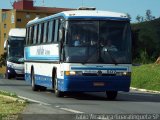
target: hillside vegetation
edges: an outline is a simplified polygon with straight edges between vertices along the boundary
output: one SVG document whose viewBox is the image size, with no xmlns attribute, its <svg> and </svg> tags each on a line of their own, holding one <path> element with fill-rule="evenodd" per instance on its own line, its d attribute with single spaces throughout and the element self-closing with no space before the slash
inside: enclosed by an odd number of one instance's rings
<svg viewBox="0 0 160 120">
<path fill-rule="evenodd" d="M 155 61 L 160 55 L 160 18 L 150 21 L 147 21 L 139 23 L 133 24 L 131 25 L 132 29 L 132 35 L 133 41 L 132 45 L 133 51 L 133 60 L 134 62 L 145 63 L 149 63 Z"/>
<path fill-rule="evenodd" d="M 132 81 L 131 86 L 133 87 L 145 89 L 152 90 L 160 91 L 160 65 L 158 64 L 145 64 L 147 65 L 135 66 L 132 68 Z"/>
</svg>

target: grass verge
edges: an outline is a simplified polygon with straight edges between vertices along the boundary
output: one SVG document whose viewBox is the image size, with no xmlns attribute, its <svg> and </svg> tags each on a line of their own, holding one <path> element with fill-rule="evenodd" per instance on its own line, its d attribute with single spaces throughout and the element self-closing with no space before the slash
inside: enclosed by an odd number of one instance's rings
<svg viewBox="0 0 160 120">
<path fill-rule="evenodd" d="M 13 119 L 14 120 L 18 119 L 18 114 L 19 114 L 23 111 L 26 106 L 27 103 L 23 100 L 20 100 L 15 93 L 11 93 L 3 91 L 0 91 L 0 120 L 2 119 L 3 120 Z"/>
<path fill-rule="evenodd" d="M 152 90 L 160 91 L 160 65 L 158 64 L 144 64 L 146 65 L 137 66 L 133 66 L 132 69 L 132 79 L 131 86 L 134 87 L 143 89 Z"/>
</svg>

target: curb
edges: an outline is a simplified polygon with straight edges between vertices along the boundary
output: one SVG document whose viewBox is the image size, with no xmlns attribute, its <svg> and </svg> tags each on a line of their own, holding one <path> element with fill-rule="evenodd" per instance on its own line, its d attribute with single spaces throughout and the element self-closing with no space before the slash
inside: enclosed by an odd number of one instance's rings
<svg viewBox="0 0 160 120">
<path fill-rule="evenodd" d="M 0 94 L 0 97 L 4 98 L 9 99 L 15 102 L 16 101 L 22 103 L 26 103 L 27 101 L 21 98 L 17 97 L 10 96 L 6 95 Z"/>
<path fill-rule="evenodd" d="M 131 90 L 134 90 L 143 92 L 156 93 L 160 94 L 160 91 L 156 91 L 144 89 L 134 88 L 135 87 L 130 87 Z"/>
</svg>

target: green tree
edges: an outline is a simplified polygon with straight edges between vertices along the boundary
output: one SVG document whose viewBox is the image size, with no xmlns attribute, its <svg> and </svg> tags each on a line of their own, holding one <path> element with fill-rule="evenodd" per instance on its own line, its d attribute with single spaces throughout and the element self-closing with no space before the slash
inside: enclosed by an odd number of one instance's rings
<svg viewBox="0 0 160 120">
<path fill-rule="evenodd" d="M 133 61 L 143 63 L 154 62 L 160 55 L 160 46 L 159 48 L 160 42 L 160 18 L 150 21 L 146 21 L 135 24 L 132 24 L 132 42 L 133 48 Z"/>
<path fill-rule="evenodd" d="M 132 19 L 130 14 L 128 13 L 126 14 L 129 19 L 131 20 Z"/>
<path fill-rule="evenodd" d="M 146 48 L 144 51 L 143 49 L 140 53 L 140 57 L 141 63 L 146 64 L 150 62 L 149 59 L 148 52 L 147 54 Z"/>
<path fill-rule="evenodd" d="M 144 22 L 144 19 L 142 15 L 141 18 L 141 22 Z"/>
<path fill-rule="evenodd" d="M 136 19 L 140 24 L 140 22 L 144 22 L 144 20 L 143 16 L 137 15 Z"/>
<path fill-rule="evenodd" d="M 146 10 L 146 21 L 150 21 L 155 19 L 155 16 L 152 16 L 152 14 L 151 10 Z"/>
<path fill-rule="evenodd" d="M 6 58 L 7 54 L 5 53 L 3 54 L 1 54 L 0 59 L 0 67 L 5 66 L 6 62 Z"/>
<path fill-rule="evenodd" d="M 136 20 L 139 22 L 141 22 L 141 16 L 139 15 L 137 15 Z"/>
</svg>

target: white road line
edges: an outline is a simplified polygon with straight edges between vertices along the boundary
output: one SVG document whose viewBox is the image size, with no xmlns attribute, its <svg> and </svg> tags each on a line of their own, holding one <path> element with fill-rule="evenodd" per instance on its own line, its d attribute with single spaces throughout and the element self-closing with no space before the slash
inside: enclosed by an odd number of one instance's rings
<svg viewBox="0 0 160 120">
<path fill-rule="evenodd" d="M 30 101 L 30 102 L 34 102 L 42 105 L 46 105 L 49 106 L 50 104 L 43 102 L 31 99 L 26 97 L 20 96 L 18 96 L 19 98 Z"/>
<path fill-rule="evenodd" d="M 67 108 L 59 108 L 62 110 L 68 111 L 74 113 L 80 113 L 78 114 L 82 113 L 80 114 L 85 113 L 80 111 L 79 111 Z"/>
<path fill-rule="evenodd" d="M 144 92 L 154 93 L 158 93 L 159 95 L 160 91 L 156 91 L 152 90 L 142 89 L 131 87 L 129 88 L 132 90 L 134 90 Z"/>
<path fill-rule="evenodd" d="M 21 96 L 17 96 L 20 98 L 31 102 L 38 103 L 39 104 L 48 106 L 50 105 L 52 105 L 44 102 L 43 102 L 31 99 L 26 97 Z M 63 110 L 68 111 L 74 113 L 80 113 L 78 114 L 82 113 L 80 114 L 85 113 L 80 111 L 79 111 L 67 108 L 58 108 L 60 107 L 61 106 L 57 106 L 55 107 L 60 109 Z"/>
<path fill-rule="evenodd" d="M 141 96 L 144 97 L 142 96 L 147 97 L 151 97 L 155 95 L 144 93 L 123 93 L 121 92 L 120 94 L 128 95 L 135 96 Z"/>
<path fill-rule="evenodd" d="M 54 107 L 59 108 L 61 106 L 56 106 Z"/>
</svg>

